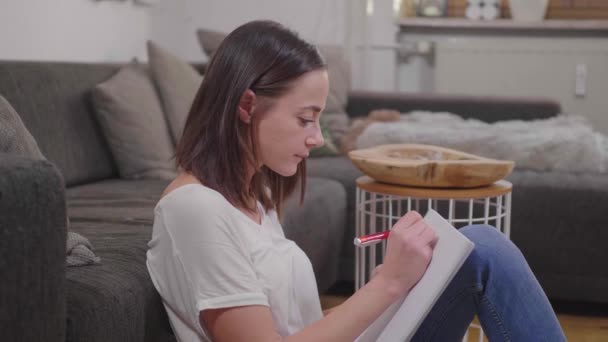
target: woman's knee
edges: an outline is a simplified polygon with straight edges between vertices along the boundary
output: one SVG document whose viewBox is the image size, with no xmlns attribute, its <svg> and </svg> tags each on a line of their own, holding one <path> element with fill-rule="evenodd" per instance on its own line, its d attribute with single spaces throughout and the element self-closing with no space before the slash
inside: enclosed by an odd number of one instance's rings
<svg viewBox="0 0 608 342">
<path fill-rule="evenodd" d="M 475 242 L 477 241 L 483 243 L 504 243 L 508 240 L 505 235 L 501 233 L 498 229 L 490 225 L 482 224 L 477 225 L 470 225 L 459 229 L 460 232 L 472 241 Z"/>
<path fill-rule="evenodd" d="M 518 248 L 503 234 L 497 229 L 489 225 L 472 225 L 461 228 L 459 231 L 475 244 L 475 254 L 487 261 L 493 260 L 496 261 L 507 261 L 524 260 L 523 256 Z"/>
</svg>

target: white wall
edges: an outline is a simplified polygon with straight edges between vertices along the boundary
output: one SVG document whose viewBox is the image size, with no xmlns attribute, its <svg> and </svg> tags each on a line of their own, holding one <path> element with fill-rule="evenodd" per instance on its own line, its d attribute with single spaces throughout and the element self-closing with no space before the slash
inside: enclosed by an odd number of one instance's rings
<svg viewBox="0 0 608 342">
<path fill-rule="evenodd" d="M 385 18 L 393 0 L 375 0 L 376 14 L 372 21 L 366 20 L 365 11 L 366 0 L 156 0 L 157 4 L 150 7 L 135 5 L 132 0 L 121 1 L 71 0 L 0 0 L 0 60 L 39 60 L 101 62 L 125 62 L 135 57 L 143 61 L 147 60 L 145 46 L 146 40 L 151 39 L 188 61 L 202 61 L 206 59 L 194 34 L 199 27 L 228 32 L 247 21 L 257 19 L 270 19 L 278 21 L 299 32 L 302 37 L 314 43 L 344 45 L 349 50 L 353 64 L 353 79 L 355 88 L 390 88 L 393 84 L 391 72 L 383 71 L 383 65 L 392 65 L 391 52 L 381 52 L 382 56 L 378 57 L 376 52 L 370 51 L 370 55 L 363 57 L 363 50 L 353 48 L 362 45 L 367 30 L 372 43 L 385 43 L 394 40 L 392 18 Z"/>
<path fill-rule="evenodd" d="M 366 11 L 363 17 L 359 16 L 359 20 L 363 25 L 353 24 L 353 36 L 355 47 L 352 56 L 354 64 L 353 73 L 353 88 L 378 91 L 394 91 L 397 83 L 396 70 L 396 53 L 395 49 L 397 28 L 394 22 L 394 0 L 374 0 L 370 2 L 373 8 L 370 13 Z M 366 0 L 357 0 L 359 9 L 364 9 Z M 361 25 L 362 32 L 357 32 Z"/>
<path fill-rule="evenodd" d="M 153 36 L 158 43 L 164 46 L 169 46 L 183 58 L 190 60 L 199 60 L 202 55 L 201 49 L 195 36 L 196 29 L 203 28 L 211 29 L 227 33 L 245 22 L 256 19 L 269 19 L 278 21 L 299 32 L 302 37 L 315 43 L 323 43 L 344 44 L 346 37 L 346 7 L 349 0 L 247 0 L 173 0 L 170 5 L 160 3 L 154 10 L 152 21 Z"/>
<path fill-rule="evenodd" d="M 150 8 L 145 6 L 136 6 L 130 1 L 58 0 L 0 0 L 0 60 L 47 60 L 70 61 L 127 61 L 134 57 L 145 59 L 145 42 L 150 34 Z"/>
<path fill-rule="evenodd" d="M 55 1 L 43 0 L 0 0 L 0 59 L 83 61 L 125 61 L 135 57 L 145 60 L 145 41 L 151 38 L 187 60 L 200 60 L 204 58 L 195 36 L 196 28 L 207 28 L 228 32 L 247 21 L 255 19 L 271 19 L 276 20 L 298 31 L 303 37 L 316 43 L 328 43 L 343 44 L 346 38 L 346 14 L 348 0 L 255 0 L 157 0 L 157 4 L 151 7 L 135 5 L 132 0 L 122 1 L 64 0 Z"/>
<path fill-rule="evenodd" d="M 366 40 L 373 45 L 390 45 L 395 43 L 396 28 L 393 21 L 393 0 L 374 0 L 374 13 L 371 17 L 365 14 L 367 0 L 221 0 L 175 0 L 180 5 L 173 5 L 173 13 L 168 16 L 164 9 L 161 16 L 153 18 L 152 23 L 153 30 L 158 27 L 163 31 L 152 34 L 161 45 L 170 47 L 182 57 L 188 60 L 199 60 L 202 51 L 194 35 L 198 28 L 206 28 L 224 32 L 229 32 L 245 22 L 256 19 L 270 19 L 278 21 L 297 31 L 304 38 L 316 44 L 338 44 L 346 48 L 352 62 L 353 87 L 359 89 L 384 90 L 394 90 L 396 82 L 395 67 L 395 50 L 370 50 L 366 52 L 362 47 Z M 171 33 L 167 31 L 167 21 L 172 23 Z M 175 6 L 182 7 L 176 11 Z"/>
<path fill-rule="evenodd" d="M 151 9 L 150 14 L 150 38 L 165 48 L 171 51 L 176 55 L 190 61 L 202 61 L 206 58 L 197 46 L 197 41 L 194 33 L 188 30 L 188 22 L 191 15 L 187 11 L 187 2 L 192 0 L 158 0 L 158 4 L 154 5 Z"/>
</svg>

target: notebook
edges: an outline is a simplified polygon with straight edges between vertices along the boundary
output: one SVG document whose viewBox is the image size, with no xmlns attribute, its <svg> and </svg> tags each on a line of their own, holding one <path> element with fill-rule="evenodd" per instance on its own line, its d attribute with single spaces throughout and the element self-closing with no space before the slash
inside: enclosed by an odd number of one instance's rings
<svg viewBox="0 0 608 342">
<path fill-rule="evenodd" d="M 442 293 L 453 278 L 473 249 L 475 245 L 434 210 L 430 209 L 423 219 L 435 229 L 438 236 L 438 241 L 434 250 L 432 259 L 426 271 L 420 280 L 411 290 L 408 295 L 401 298 L 386 309 L 383 314 L 370 325 L 355 341 L 360 342 L 371 342 L 376 341 L 380 342 L 409 341 L 412 337 Z"/>
</svg>

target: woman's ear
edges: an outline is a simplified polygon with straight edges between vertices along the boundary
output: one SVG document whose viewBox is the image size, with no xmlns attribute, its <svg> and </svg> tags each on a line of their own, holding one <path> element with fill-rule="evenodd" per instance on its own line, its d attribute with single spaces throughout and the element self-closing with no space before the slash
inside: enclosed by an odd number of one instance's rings
<svg viewBox="0 0 608 342">
<path fill-rule="evenodd" d="M 248 124 L 251 123 L 252 114 L 255 108 L 256 102 L 256 95 L 252 90 L 248 89 L 242 94 L 239 104 L 238 110 L 239 118 L 244 122 Z"/>
</svg>

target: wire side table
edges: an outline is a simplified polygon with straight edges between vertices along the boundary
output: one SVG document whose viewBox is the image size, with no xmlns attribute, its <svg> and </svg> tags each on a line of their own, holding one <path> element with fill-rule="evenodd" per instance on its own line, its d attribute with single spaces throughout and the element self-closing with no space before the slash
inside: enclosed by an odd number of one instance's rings
<svg viewBox="0 0 608 342">
<path fill-rule="evenodd" d="M 461 228 L 468 225 L 479 224 L 489 224 L 510 238 L 511 203 L 512 183 L 502 180 L 486 187 L 462 189 L 453 187 L 449 189 L 409 187 L 378 182 L 367 176 L 362 176 L 356 180 L 356 236 L 366 235 L 388 230 L 408 211 L 414 210 L 423 215 L 430 209 L 434 209 L 456 228 Z M 386 249 L 386 240 L 381 243 L 363 248 L 355 247 L 355 286 L 356 290 L 363 286 L 369 279 L 375 267 L 381 263 Z M 479 329 L 479 341 L 483 341 L 484 334 L 479 325 L 473 323 L 471 327 Z M 464 342 L 469 337 L 465 335 Z"/>
</svg>

